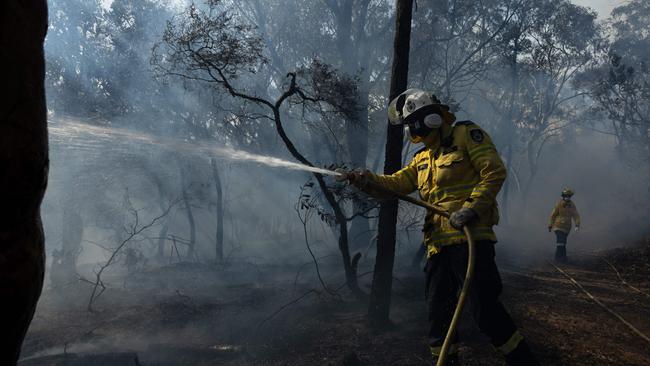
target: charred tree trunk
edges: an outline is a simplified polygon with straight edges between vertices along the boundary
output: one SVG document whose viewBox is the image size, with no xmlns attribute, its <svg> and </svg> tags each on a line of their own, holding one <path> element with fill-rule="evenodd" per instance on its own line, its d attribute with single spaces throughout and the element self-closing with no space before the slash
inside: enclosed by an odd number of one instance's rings
<svg viewBox="0 0 650 366">
<path fill-rule="evenodd" d="M 15 365 L 19 357 L 22 342 L 31 321 L 42 289 L 44 270 L 44 240 L 40 214 L 40 206 L 47 183 L 48 161 L 46 110 L 44 84 L 45 73 L 43 43 L 47 28 L 47 6 L 45 0 L 5 0 L 0 3 L 0 48 L 2 52 L 0 63 L 3 74 L 3 81 L 0 85 L 0 173 L 0 262 L 0 303 L 3 309 L 0 313 L 0 327 L 4 339 L 0 344 L 0 365 Z"/>
<path fill-rule="evenodd" d="M 166 204 L 165 199 L 167 196 L 167 192 L 160 176 L 155 171 L 147 169 L 146 165 L 143 170 L 149 173 L 147 175 L 156 187 L 158 192 L 158 198 L 159 206 L 162 213 L 166 210 Z M 157 244 L 157 256 L 159 260 L 163 260 L 167 240 L 167 236 L 169 229 L 170 223 L 172 219 L 169 217 L 165 217 L 162 222 L 162 225 L 158 235 Z"/>
<path fill-rule="evenodd" d="M 50 272 L 51 283 L 53 287 L 59 287 L 68 285 L 77 281 L 78 277 L 76 266 L 76 261 L 81 251 L 81 244 L 83 236 L 84 228 L 83 218 L 78 211 L 79 207 L 74 201 L 73 197 L 66 197 L 64 202 L 60 202 L 63 207 L 62 218 L 62 232 L 61 237 L 62 245 L 58 255 L 51 255 L 53 256 Z"/>
<path fill-rule="evenodd" d="M 346 121 L 346 143 L 350 162 L 355 167 L 366 167 L 368 152 L 368 116 L 369 93 L 368 84 L 370 80 L 368 69 L 370 60 L 366 49 L 368 42 L 365 29 L 367 21 L 367 14 L 370 1 L 365 0 L 361 1 L 349 0 L 331 4 L 330 8 L 336 20 L 336 43 L 343 71 L 350 76 L 359 75 L 360 85 L 357 103 L 358 112 Z M 357 250 L 366 246 L 370 238 L 369 221 L 364 217 L 355 217 L 349 223 L 348 239 L 353 250 Z M 361 200 L 352 200 L 353 212 L 362 211 L 365 207 Z"/>
<path fill-rule="evenodd" d="M 347 143 L 350 154 L 350 159 L 354 167 L 364 167 L 367 165 L 368 145 L 368 105 L 369 91 L 365 79 L 361 86 L 361 90 L 358 102 L 359 111 L 357 114 L 357 120 L 353 122 L 351 121 L 347 123 Z M 349 233 L 353 250 L 357 250 L 366 246 L 370 238 L 369 223 L 367 218 L 359 216 L 351 220 Z M 361 212 L 365 207 L 363 202 L 359 200 L 353 200 L 353 212 Z"/>
<path fill-rule="evenodd" d="M 514 121 L 516 98 L 517 100 L 519 86 L 518 63 L 518 52 L 519 42 L 515 38 L 513 51 L 511 59 L 511 88 L 510 103 L 504 126 L 506 133 L 507 152 L 505 156 L 505 161 L 509 177 L 513 172 L 513 152 L 515 141 L 515 121 Z M 508 224 L 510 219 L 509 215 L 511 186 L 511 179 L 506 179 L 503 186 L 502 207 L 502 213 L 504 224 Z"/>
<path fill-rule="evenodd" d="M 223 260 L 224 241 L 223 228 L 224 205 L 223 202 L 223 192 L 221 178 L 218 169 L 217 164 L 215 159 L 211 159 L 211 163 L 216 192 L 217 193 L 216 212 L 217 219 L 216 226 L 216 240 L 215 244 L 216 262 L 222 262 Z"/>
<path fill-rule="evenodd" d="M 369 317 L 371 322 L 377 325 L 389 323 L 389 318 L 393 269 L 395 252 L 396 228 L 398 209 L 398 202 L 395 198 L 381 203 L 379 215 L 377 253 L 369 305 Z M 407 89 L 409 60 L 411 27 L 413 0 L 396 0 L 396 31 L 394 41 L 394 51 L 390 89 L 390 101 Z M 384 169 L 384 174 L 391 174 L 399 170 L 401 166 L 403 139 L 403 127 L 388 124 Z"/>
<path fill-rule="evenodd" d="M 186 181 L 186 174 L 181 167 L 180 171 L 181 175 L 181 191 L 183 203 L 185 207 L 190 231 L 190 239 L 188 245 L 188 251 L 186 257 L 191 260 L 195 255 L 196 233 L 196 224 L 191 204 L 191 199 L 188 193 L 188 185 Z"/>
<path fill-rule="evenodd" d="M 167 235 L 169 230 L 169 220 L 168 220 L 163 223 L 163 224 L 159 232 L 158 237 L 158 251 L 157 255 L 160 260 L 164 258 L 167 239 Z"/>
<path fill-rule="evenodd" d="M 196 224 L 188 193 L 186 188 L 183 188 L 182 194 L 183 198 L 183 201 L 185 205 L 190 233 L 190 239 L 188 244 L 188 248 L 187 257 L 189 259 L 193 258 L 195 254 L 196 234 Z"/>
</svg>

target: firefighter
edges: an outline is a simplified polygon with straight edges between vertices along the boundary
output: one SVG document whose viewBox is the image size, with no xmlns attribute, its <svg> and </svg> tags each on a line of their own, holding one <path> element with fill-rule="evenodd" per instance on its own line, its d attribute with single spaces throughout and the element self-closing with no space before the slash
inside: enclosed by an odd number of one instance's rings
<svg viewBox="0 0 650 366">
<path fill-rule="evenodd" d="M 427 253 L 426 276 L 426 293 L 428 313 L 428 339 L 435 366 L 455 308 L 467 265 L 467 251 L 466 238 L 461 229 L 468 224 L 476 240 L 476 268 L 470 296 L 473 300 L 475 318 L 480 328 L 490 339 L 495 348 L 503 354 L 508 365 L 538 365 L 526 342 L 499 299 L 502 288 L 501 278 L 495 262 L 495 249 L 496 237 L 492 228 L 498 221 L 496 197 L 506 176 L 506 170 L 489 136 L 477 125 L 470 121 L 455 122 L 456 116 L 432 94 L 418 89 L 409 89 L 391 102 L 388 109 L 389 119 L 392 124 L 405 126 L 405 131 L 413 143 L 421 143 L 425 146 L 416 153 L 408 165 L 392 175 L 376 175 L 366 170 L 355 170 L 344 177 L 354 185 L 372 195 L 378 195 L 365 187 L 369 180 L 395 191 L 406 194 L 418 191 L 421 199 L 444 208 L 451 212 L 450 220 L 435 214 L 426 215 L 423 230 Z M 458 344 L 455 338 L 446 365 L 458 365 Z"/>
<path fill-rule="evenodd" d="M 572 227 L 572 219 L 575 223 L 575 231 L 578 232 L 580 227 L 580 217 L 576 205 L 570 198 L 575 194 L 570 188 L 565 188 L 561 194 L 561 199 L 555 206 L 551 214 L 548 225 L 549 232 L 554 231 L 556 235 L 556 245 L 555 260 L 565 262 L 566 260 L 566 247 L 567 239 Z"/>
</svg>

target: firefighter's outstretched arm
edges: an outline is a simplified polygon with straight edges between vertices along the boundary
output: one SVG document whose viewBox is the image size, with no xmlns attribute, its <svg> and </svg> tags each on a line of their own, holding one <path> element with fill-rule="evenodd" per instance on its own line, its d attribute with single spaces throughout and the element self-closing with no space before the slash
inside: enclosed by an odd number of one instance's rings
<svg viewBox="0 0 650 366">
<path fill-rule="evenodd" d="M 409 194 L 417 189 L 417 170 L 414 162 L 413 161 L 405 167 L 393 174 L 389 175 L 377 175 L 367 170 L 357 169 L 351 172 L 347 172 L 345 176 L 340 178 L 349 180 L 355 186 L 369 194 L 376 196 L 382 196 L 379 192 L 374 192 L 371 188 L 367 186 L 367 182 L 371 181 L 385 188 L 401 194 Z"/>
</svg>

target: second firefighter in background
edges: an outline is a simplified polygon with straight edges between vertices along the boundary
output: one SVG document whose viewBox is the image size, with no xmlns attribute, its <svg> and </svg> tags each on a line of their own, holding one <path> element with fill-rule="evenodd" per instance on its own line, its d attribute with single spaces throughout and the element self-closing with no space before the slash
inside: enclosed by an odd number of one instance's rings
<svg viewBox="0 0 650 366">
<path fill-rule="evenodd" d="M 389 118 L 392 124 L 404 124 L 406 132 L 413 143 L 421 143 L 425 146 L 418 151 L 408 165 L 392 175 L 377 175 L 363 169 L 348 174 L 347 178 L 356 186 L 372 195 L 378 195 L 364 185 L 369 180 L 391 190 L 405 194 L 418 191 L 422 200 L 442 207 L 452 214 L 450 219 L 434 214 L 426 215 L 423 229 L 425 245 L 427 249 L 426 288 L 429 328 L 429 344 L 435 364 L 451 321 L 465 273 L 468 255 L 465 234 L 460 230 L 467 224 L 476 241 L 476 269 L 470 295 L 474 306 L 473 312 L 479 327 L 491 340 L 496 349 L 503 354 L 508 365 L 538 365 L 527 344 L 498 298 L 502 290 L 501 278 L 495 262 L 495 250 L 496 236 L 492 228 L 499 220 L 496 197 L 506 177 L 506 170 L 489 136 L 477 125 L 471 121 L 455 122 L 455 115 L 432 94 L 416 89 L 410 89 L 392 101 L 389 107 Z M 458 343 L 455 339 L 446 365 L 458 365 Z"/>
<path fill-rule="evenodd" d="M 575 231 L 579 231 L 581 220 L 576 205 L 571 199 L 575 192 L 569 188 L 565 188 L 561 194 L 561 199 L 555 206 L 551 214 L 548 225 L 549 232 L 554 231 L 556 235 L 556 248 L 555 259 L 559 261 L 566 261 L 566 249 L 567 239 L 572 227 L 572 221 L 574 221 L 576 226 Z"/>
</svg>

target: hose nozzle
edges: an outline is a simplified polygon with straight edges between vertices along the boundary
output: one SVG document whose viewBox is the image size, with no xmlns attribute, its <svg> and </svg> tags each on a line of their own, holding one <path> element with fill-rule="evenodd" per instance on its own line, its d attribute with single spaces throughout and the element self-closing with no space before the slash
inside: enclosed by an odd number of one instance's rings
<svg viewBox="0 0 650 366">
<path fill-rule="evenodd" d="M 353 173 L 344 169 L 340 168 L 338 168 L 333 171 L 337 174 L 334 175 L 336 181 L 340 182 L 349 181 L 353 180 Z"/>
</svg>

